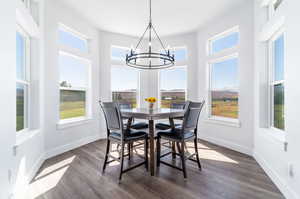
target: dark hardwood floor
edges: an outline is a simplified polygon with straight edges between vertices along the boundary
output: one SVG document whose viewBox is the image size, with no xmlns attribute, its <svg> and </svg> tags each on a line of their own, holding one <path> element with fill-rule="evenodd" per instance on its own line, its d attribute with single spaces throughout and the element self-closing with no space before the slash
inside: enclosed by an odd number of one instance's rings
<svg viewBox="0 0 300 199">
<path fill-rule="evenodd" d="M 284 198 L 283 196 L 265 173 L 252 157 L 221 147 L 199 140 L 199 152 L 203 170 L 200 172 L 197 167 L 197 164 L 191 161 L 187 161 L 187 173 L 188 177 L 185 181 L 181 171 L 162 165 L 157 170 L 155 177 L 151 177 L 143 166 L 124 174 L 121 183 L 118 183 L 119 163 L 113 161 L 106 169 L 106 171 L 102 176 L 101 171 L 105 149 L 105 141 L 101 140 L 89 144 L 50 159 L 47 159 L 30 185 L 29 194 L 29 198 L 46 199 L 97 199 L 101 198 L 106 199 L 135 199 L 133 198 L 152 199 L 160 198 L 169 199 L 187 199 L 191 198 L 196 199 L 271 199 Z M 131 164 L 141 159 L 136 155 L 131 160 Z M 192 143 L 188 143 L 187 148 L 192 151 L 193 147 Z M 138 148 L 135 153 L 143 153 Z M 175 163 L 179 164 L 181 160 L 177 159 Z M 172 161 L 169 157 L 165 159 Z"/>
</svg>

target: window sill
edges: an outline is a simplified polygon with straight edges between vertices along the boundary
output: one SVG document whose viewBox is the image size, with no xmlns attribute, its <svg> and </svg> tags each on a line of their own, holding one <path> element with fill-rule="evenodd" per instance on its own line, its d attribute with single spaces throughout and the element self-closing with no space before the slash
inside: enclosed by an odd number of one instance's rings
<svg viewBox="0 0 300 199">
<path fill-rule="evenodd" d="M 71 128 L 71 127 L 83 125 L 91 122 L 92 121 L 94 120 L 91 118 L 81 117 L 77 117 L 79 118 L 75 118 L 60 120 L 57 125 L 56 124 L 58 130 L 66 129 L 67 128 Z"/>
<path fill-rule="evenodd" d="M 241 124 L 239 120 L 231 119 L 224 118 L 214 117 L 210 117 L 206 119 L 205 122 L 213 124 L 228 126 L 233 127 L 240 128 L 241 126 Z"/>
<path fill-rule="evenodd" d="M 285 143 L 286 141 L 286 139 L 285 132 L 281 130 L 277 129 L 273 127 L 269 127 L 271 128 L 268 128 L 267 132 L 265 133 L 267 133 L 269 137 L 271 137 L 275 140 L 281 143 Z"/>
<path fill-rule="evenodd" d="M 21 145 L 25 142 L 27 141 L 39 133 L 40 133 L 40 129 L 24 129 L 24 130 L 16 132 L 17 136 L 16 134 L 16 142 L 15 147 L 17 147 Z"/>
</svg>

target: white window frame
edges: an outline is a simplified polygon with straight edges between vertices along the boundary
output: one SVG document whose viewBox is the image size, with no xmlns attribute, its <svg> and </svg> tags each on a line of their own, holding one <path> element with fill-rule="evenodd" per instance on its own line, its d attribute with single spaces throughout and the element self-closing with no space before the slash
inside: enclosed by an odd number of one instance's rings
<svg viewBox="0 0 300 199">
<path fill-rule="evenodd" d="M 86 41 L 88 50 L 88 52 L 83 52 L 78 49 L 73 48 L 59 43 L 59 41 L 57 38 L 59 48 L 58 55 L 59 56 L 61 55 L 70 56 L 76 59 L 80 59 L 88 63 L 89 63 L 87 67 L 87 74 L 88 74 L 86 87 L 60 87 L 59 85 L 59 97 L 60 95 L 60 91 L 62 90 L 81 91 L 85 91 L 85 115 L 83 116 L 69 118 L 63 119 L 60 118 L 60 96 L 59 99 L 58 118 L 59 124 L 63 124 L 83 121 L 84 120 L 91 120 L 92 118 L 92 103 L 91 82 L 92 77 L 91 73 L 92 63 L 91 58 L 89 41 L 88 37 L 77 31 L 72 29 L 64 24 L 60 23 L 57 30 L 57 36 L 59 33 L 60 28 L 64 31 L 68 32 L 76 37 Z M 58 84 L 60 85 L 60 83 L 58 80 Z"/>
<path fill-rule="evenodd" d="M 16 77 L 16 83 L 23 85 L 27 88 L 26 92 L 24 92 L 24 105 L 25 103 L 24 112 L 24 128 L 21 130 L 17 131 L 17 133 L 18 133 L 30 130 L 30 117 L 31 119 L 30 110 L 30 96 L 31 90 L 30 92 L 31 82 L 30 74 L 31 68 L 31 58 L 30 60 L 31 54 L 31 48 L 30 41 L 31 39 L 29 35 L 23 30 L 21 26 L 17 24 L 17 28 L 16 31 L 20 33 L 25 39 L 25 66 L 24 71 L 25 75 L 25 79 L 17 79 Z"/>
<path fill-rule="evenodd" d="M 276 128 L 274 125 L 274 88 L 276 85 L 285 84 L 285 69 L 286 63 L 285 52 L 284 55 L 284 80 L 276 81 L 275 82 L 274 75 L 275 77 L 274 52 L 274 43 L 277 39 L 283 35 L 284 39 L 284 44 L 285 46 L 286 44 L 286 34 L 284 28 L 281 28 L 280 30 L 273 35 L 269 41 L 268 45 L 269 51 L 268 56 L 269 54 L 269 89 L 268 93 L 269 99 L 269 108 L 270 106 L 269 115 L 269 126 L 271 129 L 281 133 L 283 133 L 286 131 Z M 284 119 L 286 112 L 284 108 L 284 110 Z M 284 47 L 284 53 L 286 48 L 284 45 Z"/>
<path fill-rule="evenodd" d="M 208 105 L 207 112 L 208 120 L 212 120 L 225 122 L 229 123 L 236 124 L 239 126 L 240 110 L 239 99 L 238 102 L 238 118 L 231 118 L 219 116 L 216 116 L 212 115 L 212 99 L 211 92 L 213 91 L 212 86 L 212 68 L 213 64 L 218 63 L 232 59 L 239 59 L 239 57 L 238 53 L 235 53 L 230 55 L 215 59 L 209 61 L 207 65 L 207 72 L 208 70 L 207 81 L 208 88 L 207 99 Z M 237 91 L 239 96 L 240 91 L 238 87 Z M 229 89 L 229 88 L 225 89 L 222 89 L 225 91 Z"/>
<path fill-rule="evenodd" d="M 59 23 L 58 27 L 58 31 L 61 30 L 62 30 L 69 33 L 75 37 L 79 38 L 80 39 L 85 41 L 87 46 L 87 52 L 84 52 L 76 48 L 73 48 L 69 46 L 62 44 L 59 43 L 59 31 L 57 34 L 57 39 L 60 50 L 69 52 L 70 53 L 78 56 L 79 57 L 83 57 L 89 59 L 90 59 L 90 39 L 86 36 L 78 31 L 71 28 L 67 26 L 62 23 Z"/>
<path fill-rule="evenodd" d="M 206 47 L 207 55 L 210 56 L 220 56 L 220 54 L 228 53 L 229 52 L 235 49 L 239 46 L 240 40 L 240 35 L 239 26 L 235 26 L 235 27 L 229 29 L 214 36 L 208 39 L 207 44 L 207 49 Z M 237 44 L 235 46 L 221 50 L 221 51 L 213 53 L 212 50 L 212 46 L 213 42 L 220 39 L 228 36 L 234 33 L 238 33 L 239 35 L 239 40 Z"/>
<path fill-rule="evenodd" d="M 187 100 L 188 92 L 187 94 L 188 88 L 187 90 L 188 86 L 188 69 L 187 65 L 181 65 L 179 66 L 175 65 L 175 66 L 170 68 L 164 69 L 162 70 L 171 70 L 178 69 L 182 68 L 186 70 L 186 88 L 184 89 L 185 91 L 184 90 L 185 94 L 185 101 Z M 158 92 L 159 90 L 158 99 L 158 106 L 161 107 L 161 91 L 162 93 L 161 88 L 161 72 L 163 71 L 159 71 L 158 75 L 159 85 Z"/>
<path fill-rule="evenodd" d="M 136 106 L 137 108 L 140 107 L 140 77 L 141 75 L 139 70 L 138 69 L 128 68 L 128 70 L 136 70 L 138 78 L 137 76 L 137 82 L 136 97 Z M 116 65 L 111 65 L 111 66 L 110 70 L 112 70 L 112 68 L 125 68 L 126 66 L 118 64 Z M 111 100 L 112 101 L 113 99 L 113 93 L 114 91 L 112 90 L 112 86 L 110 89 L 111 96 L 110 94 Z M 110 71 L 111 76 L 112 76 L 112 74 Z M 117 90 L 116 92 L 118 92 Z"/>
</svg>

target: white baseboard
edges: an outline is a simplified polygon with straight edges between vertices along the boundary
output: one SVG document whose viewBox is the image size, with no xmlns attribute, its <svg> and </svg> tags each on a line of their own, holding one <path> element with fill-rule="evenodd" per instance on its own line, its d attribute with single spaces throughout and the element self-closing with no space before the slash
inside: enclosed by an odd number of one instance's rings
<svg viewBox="0 0 300 199">
<path fill-rule="evenodd" d="M 267 161 L 257 153 L 254 150 L 253 155 L 253 156 L 258 163 L 263 169 L 271 179 L 278 188 L 287 199 L 297 199 L 299 198 L 295 192 L 289 188 L 289 187 L 285 181 L 281 179 L 279 175 L 277 175 L 277 174 L 267 162 Z"/>
<path fill-rule="evenodd" d="M 225 147 L 238 152 L 252 156 L 253 154 L 253 150 L 250 148 L 245 147 L 232 142 L 227 141 L 212 137 L 207 136 L 202 134 L 203 135 L 199 134 L 198 137 L 198 138 L 215 144 L 220 146 Z"/>
<path fill-rule="evenodd" d="M 86 137 L 71 143 L 69 143 L 65 145 L 57 147 L 46 152 L 45 157 L 45 159 L 49 159 L 50 158 L 58 155 L 63 153 L 74 149 L 87 144 L 95 141 L 101 139 L 105 139 L 99 135 L 97 135 L 95 136 Z"/>
<path fill-rule="evenodd" d="M 43 153 L 36 161 L 32 168 L 31 169 L 28 176 L 28 183 L 30 183 L 30 182 L 35 176 L 42 165 L 44 163 L 45 159 L 45 157 L 44 159 L 45 155 Z"/>
</svg>

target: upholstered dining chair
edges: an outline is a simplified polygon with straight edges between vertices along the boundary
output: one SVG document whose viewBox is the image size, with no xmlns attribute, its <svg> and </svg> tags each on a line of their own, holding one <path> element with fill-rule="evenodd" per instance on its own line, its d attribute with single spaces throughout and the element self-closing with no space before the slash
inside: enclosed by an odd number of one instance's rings
<svg viewBox="0 0 300 199">
<path fill-rule="evenodd" d="M 148 128 L 148 124 L 145 122 L 136 122 L 133 120 L 131 125 L 130 128 L 138 130 L 142 129 L 146 129 Z M 118 102 L 119 104 L 120 109 L 132 109 L 132 107 L 131 103 L 122 102 Z M 125 119 L 129 119 L 130 118 L 126 118 L 122 117 Z"/>
<path fill-rule="evenodd" d="M 185 101 L 187 102 L 173 102 L 170 104 L 170 108 L 173 109 L 184 109 L 188 103 L 190 101 Z M 161 130 L 166 130 L 171 128 L 171 125 L 168 123 L 158 123 L 155 125 L 156 129 Z M 182 118 L 172 118 L 175 119 L 182 120 Z M 179 126 L 181 124 L 175 124 L 175 126 Z"/>
<path fill-rule="evenodd" d="M 201 165 L 198 153 L 197 140 L 197 127 L 200 114 L 202 109 L 205 102 L 204 101 L 200 102 L 190 102 L 185 109 L 182 125 L 179 129 L 173 125 L 170 130 L 162 131 L 157 132 L 157 166 L 159 167 L 161 162 L 166 165 L 183 171 L 184 178 L 188 177 L 187 176 L 186 171 L 186 159 L 191 160 L 197 163 L 200 171 L 201 169 Z M 181 158 L 182 167 L 180 168 L 161 160 L 162 156 L 163 157 L 173 153 L 169 152 L 165 154 L 161 155 L 161 139 L 170 141 L 175 142 L 180 152 L 175 154 Z M 185 157 L 185 146 L 184 148 L 185 142 L 194 140 L 194 145 L 195 153 Z M 192 158 L 196 155 L 196 160 Z"/>
<path fill-rule="evenodd" d="M 101 107 L 104 113 L 107 129 L 107 144 L 106 149 L 105 158 L 102 171 L 103 173 L 105 171 L 106 165 L 114 161 L 120 161 L 120 168 L 119 181 L 122 177 L 122 174 L 144 164 L 147 170 L 148 168 L 148 140 L 147 133 L 143 131 L 139 130 L 135 130 L 130 128 L 124 128 L 123 121 L 120 109 L 118 103 L 112 102 L 100 102 Z M 125 153 L 124 155 L 125 144 L 130 145 L 137 141 L 144 141 L 144 161 L 128 168 L 123 170 L 123 165 L 124 159 Z M 121 150 L 120 157 L 116 158 L 110 154 L 110 143 L 116 143 L 121 146 Z M 113 159 L 108 161 L 109 158 Z"/>
</svg>

